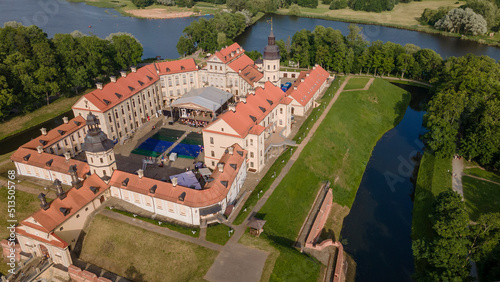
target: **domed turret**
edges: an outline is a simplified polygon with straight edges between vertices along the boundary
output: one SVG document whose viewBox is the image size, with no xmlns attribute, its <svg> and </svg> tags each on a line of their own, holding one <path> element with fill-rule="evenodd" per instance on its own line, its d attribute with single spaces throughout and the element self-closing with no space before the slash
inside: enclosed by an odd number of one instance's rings
<svg viewBox="0 0 500 282">
<path fill-rule="evenodd" d="M 82 149 L 86 152 L 104 152 L 109 150 L 113 148 L 114 144 L 111 140 L 107 138 L 107 136 L 99 127 L 99 121 L 96 116 L 91 113 L 88 114 L 86 124 L 88 127 L 88 132 L 84 140 L 84 143 Z"/>
<path fill-rule="evenodd" d="M 280 52 L 279 48 L 275 43 L 275 37 L 273 32 L 272 23 L 272 18 L 271 20 L 271 29 L 270 33 L 268 37 L 268 45 L 264 47 L 263 60 L 263 65 L 264 77 L 265 81 L 270 81 L 275 85 L 279 87 L 281 82 L 280 73 Z"/>
<path fill-rule="evenodd" d="M 101 177 L 105 181 L 109 180 L 114 171 L 117 167 L 115 157 L 113 150 L 114 144 L 100 128 L 99 125 L 100 123 L 98 118 L 91 113 L 88 114 L 86 123 L 88 130 L 83 143 L 82 148 L 85 152 L 91 173 L 95 173 Z"/>
</svg>

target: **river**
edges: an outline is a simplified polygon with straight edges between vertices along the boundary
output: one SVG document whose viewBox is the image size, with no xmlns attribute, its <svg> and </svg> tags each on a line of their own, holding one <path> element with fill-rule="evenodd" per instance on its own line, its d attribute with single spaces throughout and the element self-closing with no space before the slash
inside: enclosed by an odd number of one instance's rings
<svg viewBox="0 0 500 282">
<path fill-rule="evenodd" d="M 411 247 L 411 238 L 412 212 L 413 207 L 412 196 L 414 185 L 410 180 L 413 175 L 415 163 L 412 159 L 423 149 L 423 145 L 419 138 L 425 131 L 422 125 L 423 117 L 422 104 L 426 98 L 427 90 L 423 88 L 404 86 L 412 95 L 412 100 L 401 122 L 395 127 L 386 133 L 376 144 L 366 168 L 353 205 L 349 214 L 344 220 L 341 236 L 345 251 L 352 255 L 357 264 L 356 275 L 356 281 L 411 281 L 410 277 L 414 270 L 413 257 Z"/>
<path fill-rule="evenodd" d="M 423 148 L 418 138 L 423 131 L 422 122 L 423 113 L 418 105 L 420 95 L 414 94 L 412 102 L 403 119 L 396 127 L 385 134 L 376 145 L 365 172 L 350 214 L 346 217 L 341 235 L 346 242 L 345 249 L 357 260 L 358 281 L 408 281 L 413 270 L 413 259 L 411 251 L 411 213 L 413 204 L 410 197 L 413 187 L 410 181 L 413 164 L 409 159 Z M 164 58 L 177 58 L 176 43 L 184 28 L 197 18 L 154 20 L 139 19 L 122 16 L 114 10 L 94 7 L 80 3 L 71 3 L 61 0 L 1 0 L 0 5 L 0 22 L 17 21 L 26 25 L 37 24 L 51 37 L 57 33 L 68 33 L 75 30 L 103 37 L 115 32 L 129 32 L 139 39 L 144 48 L 143 58 L 160 56 Z M 443 57 L 459 56 L 469 53 L 480 55 L 487 55 L 497 60 L 500 59 L 500 49 L 465 40 L 438 35 L 371 25 L 360 25 L 363 29 L 363 36 L 370 41 L 380 40 L 404 44 L 411 43 L 421 47 L 433 49 Z M 317 24 L 338 29 L 346 35 L 348 23 L 315 19 L 273 15 L 274 32 L 277 38 L 285 40 L 299 30 L 304 29 L 313 30 Z M 270 28 L 266 21 L 270 19 L 271 15 L 266 15 L 236 39 L 245 49 L 263 51 Z M 25 140 L 39 135 L 38 127 L 24 136 Z M 45 125 L 50 129 L 58 124 L 59 116 L 53 124 Z M 15 142 L 7 140 L 16 145 L 23 142 L 18 135 Z M 408 88 L 412 93 L 418 93 L 417 89 Z M 0 148 L 8 148 L 0 143 Z M 388 175 L 394 184 L 387 180 Z"/>
</svg>

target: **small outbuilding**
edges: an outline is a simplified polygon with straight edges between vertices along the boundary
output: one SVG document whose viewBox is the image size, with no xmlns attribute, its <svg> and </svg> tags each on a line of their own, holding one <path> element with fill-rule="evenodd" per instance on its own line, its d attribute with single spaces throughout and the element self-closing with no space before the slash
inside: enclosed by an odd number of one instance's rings
<svg viewBox="0 0 500 282">
<path fill-rule="evenodd" d="M 264 230 L 263 228 L 264 224 L 265 226 L 266 220 L 259 219 L 254 217 L 252 217 L 249 221 L 247 225 L 249 228 L 250 226 L 250 234 L 258 237 L 263 231 Z"/>
</svg>

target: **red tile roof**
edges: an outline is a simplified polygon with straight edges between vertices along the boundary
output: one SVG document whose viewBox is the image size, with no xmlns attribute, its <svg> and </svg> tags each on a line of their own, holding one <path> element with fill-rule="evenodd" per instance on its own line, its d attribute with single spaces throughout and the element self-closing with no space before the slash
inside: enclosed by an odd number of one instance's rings
<svg viewBox="0 0 500 282">
<path fill-rule="evenodd" d="M 96 174 L 94 174 L 83 181 L 83 185 L 79 190 L 73 187 L 66 192 L 67 197 L 62 200 L 57 198 L 50 202 L 50 207 L 46 210 L 41 209 L 34 213 L 31 217 L 41 225 L 45 232 L 49 233 L 85 206 L 93 200 L 97 198 L 110 187 Z M 65 216 L 60 210 L 60 208 L 64 208 L 69 209 L 69 213 Z M 90 188 L 91 186 L 98 187 L 98 191 L 95 195 Z M 25 220 L 20 224 L 29 226 L 29 222 Z"/>
<path fill-rule="evenodd" d="M 239 74 L 241 77 L 251 85 L 254 86 L 254 83 L 259 81 L 260 80 L 261 80 L 264 75 L 253 65 L 247 65 Z"/>
<path fill-rule="evenodd" d="M 307 71 L 302 71 L 294 84 L 290 88 L 286 93 L 290 97 L 294 98 L 300 105 L 304 106 L 312 99 L 314 95 L 319 89 L 329 76 L 329 73 L 320 66 L 316 65 L 314 69 Z M 304 82 L 300 82 L 303 77 Z M 297 90 L 294 90 L 294 87 L 297 87 Z M 306 76 L 307 73 L 310 76 Z"/>
<path fill-rule="evenodd" d="M 229 63 L 228 65 L 233 71 L 238 72 L 240 71 L 238 70 L 242 70 L 249 65 L 253 65 L 254 63 L 254 61 L 247 56 L 247 55 L 243 53 L 244 54 L 240 56 L 234 60 Z"/>
<path fill-rule="evenodd" d="M 198 70 L 194 59 L 190 58 L 191 59 L 187 59 L 171 61 L 158 63 L 155 63 L 156 69 L 159 70 L 159 75 L 164 75 L 178 73 L 194 71 Z"/>
<path fill-rule="evenodd" d="M 26 148 L 19 148 L 10 158 L 12 161 L 25 164 L 47 169 L 69 175 L 68 171 L 70 166 L 75 165 L 77 166 L 77 174 L 79 178 L 84 178 L 89 171 L 88 163 L 73 159 L 68 160 L 64 157 L 55 155 L 48 153 L 38 153 L 38 151 Z M 30 155 L 27 161 L 23 158 Z M 46 165 L 50 162 L 50 166 Z"/>
<path fill-rule="evenodd" d="M 172 202 L 179 203 L 191 207 L 206 207 L 218 203 L 225 198 L 242 164 L 246 160 L 247 151 L 243 150 L 237 143 L 232 146 L 235 149 L 233 154 L 226 153 L 221 157 L 220 162 L 225 164 L 224 169 L 222 173 L 215 169 L 211 176 L 214 180 L 207 183 L 202 190 L 197 190 L 179 185 L 175 186 L 169 183 L 145 177 L 139 178 L 138 175 L 116 170 L 110 180 L 109 185 Z M 157 186 L 155 193 L 151 194 L 148 190 L 155 185 Z M 184 201 L 180 201 L 179 196 L 183 193 L 185 193 Z M 129 180 L 127 186 L 123 186 L 123 182 L 127 177 Z M 236 170 L 231 167 L 230 164 L 236 164 Z M 227 182 L 227 188 L 222 182 Z"/>
<path fill-rule="evenodd" d="M 107 84 L 101 89 L 97 89 L 83 96 L 98 108 L 100 112 L 104 112 L 120 103 L 154 83 L 159 79 L 154 65 L 148 65 L 138 69 L 137 72 L 131 72 L 125 77 L 119 77 L 115 83 L 111 82 Z"/>
<path fill-rule="evenodd" d="M 237 56 L 245 52 L 243 48 L 237 43 L 236 42 L 231 45 L 227 47 L 222 49 L 214 54 L 218 58 L 224 63 L 226 64 Z M 233 54 L 233 56 L 230 55 Z"/>
<path fill-rule="evenodd" d="M 246 103 L 240 102 L 236 104 L 236 112 L 228 111 L 220 115 L 218 119 L 222 119 L 232 128 L 237 132 L 239 136 L 243 138 L 251 131 L 253 127 L 258 125 L 276 106 L 286 100 L 285 93 L 279 88 L 274 85 L 270 82 L 266 82 L 263 89 L 260 87 L 256 88 L 255 94 L 249 94 L 246 98 Z M 213 131 L 210 126 L 218 121 L 216 120 L 203 129 L 203 131 Z"/>
<path fill-rule="evenodd" d="M 44 149 L 49 147 L 70 135 L 86 125 L 86 122 L 84 118 L 80 116 L 77 116 L 69 121 L 67 124 L 62 124 L 55 128 L 47 132 L 47 135 L 42 135 L 32 140 L 21 146 L 25 148 L 35 149 L 39 146 L 43 146 Z"/>
</svg>

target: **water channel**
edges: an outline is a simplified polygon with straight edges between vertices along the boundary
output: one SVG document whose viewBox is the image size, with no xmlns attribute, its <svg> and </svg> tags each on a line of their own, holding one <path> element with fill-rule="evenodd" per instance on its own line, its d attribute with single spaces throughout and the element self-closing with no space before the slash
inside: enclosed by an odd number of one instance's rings
<svg viewBox="0 0 500 282">
<path fill-rule="evenodd" d="M 345 220 L 341 236 L 345 241 L 345 249 L 353 256 L 357 263 L 357 281 L 409 281 L 413 268 L 410 233 L 412 204 L 411 197 L 413 186 L 410 180 L 414 165 L 411 158 L 424 147 L 418 138 L 423 132 L 421 103 L 422 89 L 403 86 L 414 95 L 402 121 L 379 140 L 369 161 L 350 214 Z M 112 9 L 99 8 L 79 3 L 70 3 L 63 0 L 1 0 L 0 5 L 0 24 L 9 21 L 18 21 L 26 25 L 37 24 L 51 37 L 56 33 L 67 33 L 77 30 L 102 37 L 114 32 L 129 32 L 139 39 L 144 48 L 144 58 L 159 56 L 166 58 L 174 58 L 178 57 L 175 45 L 184 28 L 197 18 L 168 19 L 164 20 L 149 20 L 124 17 Z M 480 55 L 487 55 L 495 59 L 500 59 L 500 49 L 464 40 L 437 35 L 371 25 L 360 25 L 367 40 L 371 41 L 380 40 L 403 44 L 411 43 L 421 47 L 433 49 L 443 57 L 459 56 L 469 53 Z M 280 39 L 286 39 L 297 31 L 303 29 L 313 30 L 317 24 L 338 29 L 346 35 L 348 23 L 315 19 L 273 15 L 275 35 Z M 236 39 L 246 50 L 262 50 L 267 40 L 269 26 L 266 22 L 272 16 L 266 15 Z M 7 149 L 6 144 L 17 146 L 31 138 L 39 135 L 39 127 L 53 128 L 62 122 L 61 117 L 57 117 L 52 122 L 40 126 L 23 135 L 19 135 L 0 143 L 0 148 Z"/>
</svg>

